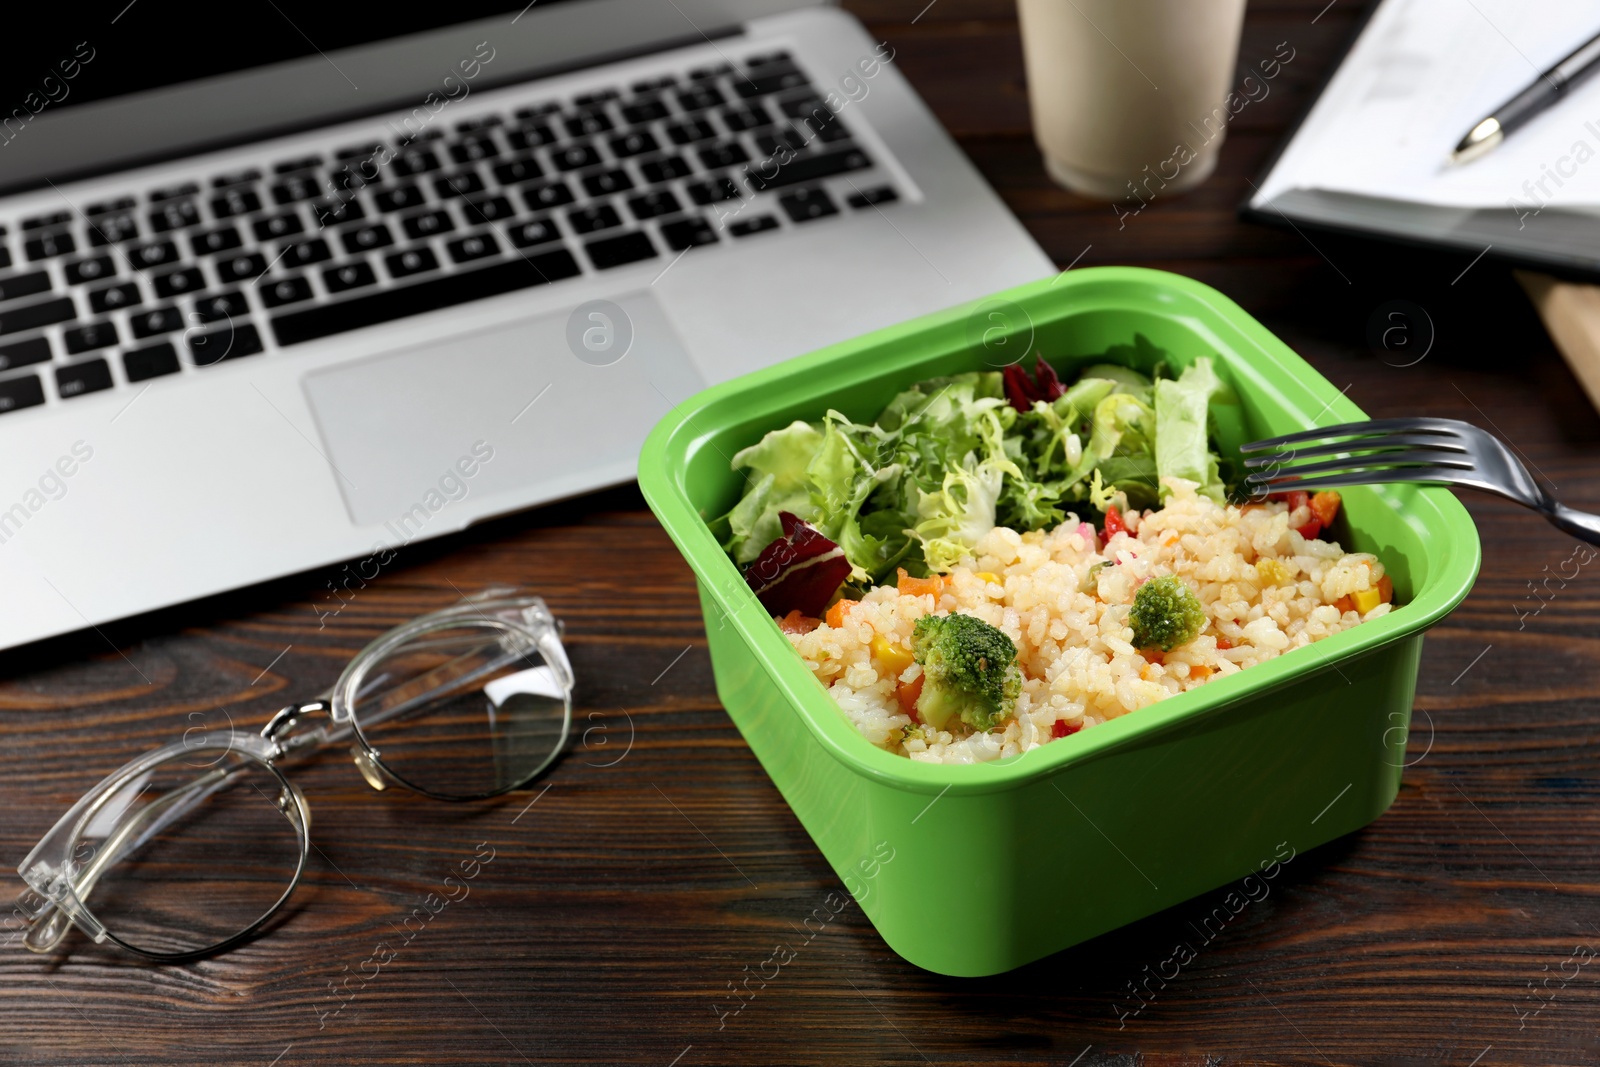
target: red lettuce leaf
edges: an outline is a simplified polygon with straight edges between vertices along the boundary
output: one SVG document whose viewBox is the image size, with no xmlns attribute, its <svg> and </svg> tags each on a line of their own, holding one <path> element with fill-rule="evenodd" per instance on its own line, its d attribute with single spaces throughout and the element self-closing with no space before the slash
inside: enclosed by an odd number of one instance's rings
<svg viewBox="0 0 1600 1067">
<path fill-rule="evenodd" d="M 771 542 L 746 568 L 744 574 L 747 582 L 769 614 L 780 617 L 796 610 L 807 616 L 820 617 L 835 593 L 852 571 L 842 549 L 812 526 L 789 512 L 779 512 L 784 535 Z"/>
</svg>

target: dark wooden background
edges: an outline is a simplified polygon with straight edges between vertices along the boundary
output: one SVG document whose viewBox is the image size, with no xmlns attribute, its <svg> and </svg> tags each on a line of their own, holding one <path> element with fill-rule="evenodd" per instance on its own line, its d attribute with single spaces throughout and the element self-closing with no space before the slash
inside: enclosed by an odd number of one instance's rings
<svg viewBox="0 0 1600 1067">
<path fill-rule="evenodd" d="M 678 1063 L 1339 1064 L 1586 1064 L 1600 1061 L 1600 966 L 1577 967 L 1574 952 L 1600 950 L 1600 585 L 1593 568 L 1533 599 L 1531 584 L 1558 570 L 1572 543 L 1528 513 L 1479 496 L 1467 498 L 1484 540 L 1484 571 L 1471 597 L 1427 639 L 1408 770 L 1395 806 L 1370 828 L 1303 856 L 1124 1029 L 1112 1006 L 1217 900 L 1204 897 L 1003 977 L 959 981 L 921 972 L 895 957 L 851 904 L 745 1010 L 718 1026 L 729 988 L 840 886 L 718 707 L 690 573 L 630 486 L 412 548 L 320 630 L 329 574 L 309 574 L 105 630 L 118 652 L 92 633 L 0 658 L 0 853 L 9 869 L 84 788 L 140 750 L 175 738 L 195 722 L 257 724 L 283 701 L 320 691 L 355 650 L 386 627 L 493 581 L 537 589 L 564 619 L 583 686 L 578 739 L 532 809 L 519 799 L 466 812 L 405 795 L 374 795 L 336 758 L 298 773 L 316 814 L 314 864 L 292 919 L 269 937 L 211 962 L 157 968 L 88 946 L 55 964 L 12 947 L 0 951 L 0 1062 L 22 1064 Z M 1159 199 L 1123 227 L 1109 207 L 1069 196 L 1046 180 L 1030 135 L 1011 0 L 936 1 L 855 0 L 847 4 L 898 50 L 897 63 L 1059 265 L 1140 264 L 1191 274 L 1238 299 L 1374 416 L 1435 413 L 1498 428 L 1576 506 L 1600 510 L 1600 424 L 1503 266 L 1274 230 L 1237 222 L 1234 207 L 1343 44 L 1360 11 L 1355 0 L 1252 0 L 1240 61 L 1252 64 L 1287 40 L 1296 58 L 1232 127 L 1217 176 L 1193 194 Z M 497 850 L 466 899 L 447 909 L 335 1017 L 328 986 L 353 972 L 479 840 Z M 1383 304 L 1402 298 L 1426 310 L 1437 336 L 1420 364 L 1368 350 L 1368 323 Z"/>
</svg>

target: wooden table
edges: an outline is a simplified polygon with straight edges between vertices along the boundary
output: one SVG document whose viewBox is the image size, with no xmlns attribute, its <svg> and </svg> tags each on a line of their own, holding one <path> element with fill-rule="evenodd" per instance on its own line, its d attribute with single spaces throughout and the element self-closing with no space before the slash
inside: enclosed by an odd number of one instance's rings
<svg viewBox="0 0 1600 1067">
<path fill-rule="evenodd" d="M 14 864 L 84 788 L 128 758 L 197 724 L 260 724 L 280 703 L 320 691 L 361 644 L 398 621 L 494 581 L 529 585 L 564 618 L 585 693 L 574 747 L 541 795 L 464 812 L 407 795 L 375 795 L 337 758 L 302 769 L 318 850 L 296 915 L 272 935 L 210 962 L 157 968 L 87 946 L 57 964 L 10 947 L 0 952 L 0 1062 L 26 1064 L 678 1063 L 1339 1064 L 1590 1064 L 1600 1060 L 1600 968 L 1577 965 L 1600 946 L 1600 783 L 1594 734 L 1600 709 L 1600 586 L 1588 569 L 1564 585 L 1552 579 L 1573 544 L 1530 514 L 1478 495 L 1465 498 L 1483 532 L 1484 574 L 1471 597 L 1427 639 L 1405 783 L 1392 809 L 1368 829 L 1307 854 L 1138 1015 L 1120 1026 L 1114 1005 L 1216 899 L 1207 896 L 1005 976 L 961 981 L 924 973 L 895 958 L 852 904 L 736 1016 L 728 989 L 840 886 L 717 704 L 691 575 L 631 486 L 509 519 L 439 543 L 413 546 L 334 615 L 325 573 L 306 575 L 0 658 L 0 854 Z M 854 1 L 849 5 L 898 51 L 897 63 L 1059 265 L 1143 264 L 1193 275 L 1238 299 L 1374 416 L 1437 413 L 1496 428 L 1577 507 L 1600 508 L 1600 424 L 1503 267 L 1242 225 L 1234 211 L 1271 149 L 1339 51 L 1359 11 L 1353 0 L 1252 0 L 1240 62 L 1251 65 L 1287 40 L 1296 57 L 1233 125 L 1217 176 L 1193 194 L 1157 199 L 1132 219 L 1051 186 L 1030 138 L 1016 27 L 1010 0 Z M 372 980 L 347 982 L 343 1011 L 331 993 L 480 840 L 496 851 L 466 899 L 449 907 Z M 1423 307 L 1437 336 L 1425 359 L 1368 350 L 1368 323 L 1392 299 Z"/>
</svg>

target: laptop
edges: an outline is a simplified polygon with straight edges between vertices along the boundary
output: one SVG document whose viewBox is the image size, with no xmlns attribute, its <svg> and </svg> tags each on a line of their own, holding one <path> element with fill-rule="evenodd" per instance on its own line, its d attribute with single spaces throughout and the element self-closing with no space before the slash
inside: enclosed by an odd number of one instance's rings
<svg viewBox="0 0 1600 1067">
<path fill-rule="evenodd" d="M 0 647 L 11 647 L 292 573 L 338 564 L 344 587 L 374 579 L 413 542 L 632 478 L 644 434 L 668 410 L 705 386 L 852 336 L 1049 274 L 1054 267 L 952 143 L 897 70 L 896 49 L 835 8 L 802 0 L 537 0 L 522 7 L 480 2 L 367 11 L 276 0 L 217 33 L 211 6 L 136 0 L 102 18 L 64 9 L 7 49 L 0 105 Z"/>
</svg>

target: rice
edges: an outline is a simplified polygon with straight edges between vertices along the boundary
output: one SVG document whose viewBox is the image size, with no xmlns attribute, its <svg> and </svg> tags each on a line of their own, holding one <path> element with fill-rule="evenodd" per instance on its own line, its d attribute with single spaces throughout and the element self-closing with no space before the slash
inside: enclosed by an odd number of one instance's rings
<svg viewBox="0 0 1600 1067">
<path fill-rule="evenodd" d="M 939 594 L 905 595 L 892 586 L 876 586 L 846 612 L 841 623 L 787 636 L 850 723 L 872 744 L 926 763 L 972 763 L 1013 756 L 1312 643 L 1392 610 L 1382 602 L 1364 614 L 1334 602 L 1377 587 L 1384 572 L 1377 556 L 1344 552 L 1337 543 L 1305 538 L 1294 528 L 1309 520 L 1304 506 L 1292 515 L 1285 503 L 1220 505 L 1195 493 L 1193 484 L 1174 479 L 1165 508 L 1124 516 L 1128 528 L 1098 548 L 1093 530 L 1073 516 L 1052 530 L 1023 533 L 996 527 L 949 573 Z M 989 732 L 974 732 L 957 720 L 949 732 L 918 724 L 900 708 L 896 686 L 914 681 L 922 669 L 913 663 L 897 674 L 872 655 L 875 636 L 897 649 L 909 649 L 915 621 L 926 614 L 969 613 L 1004 631 L 1016 644 L 1023 682 L 1014 717 Z M 1141 581 L 1164 574 L 1177 574 L 1198 594 L 1208 621 L 1200 637 L 1163 655 L 1134 648 L 1128 610 Z"/>
</svg>

